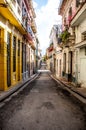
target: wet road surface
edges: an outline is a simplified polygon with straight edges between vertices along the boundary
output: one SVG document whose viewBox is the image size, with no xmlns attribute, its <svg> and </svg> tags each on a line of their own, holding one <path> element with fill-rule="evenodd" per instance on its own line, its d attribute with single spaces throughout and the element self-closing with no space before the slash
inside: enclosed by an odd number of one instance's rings
<svg viewBox="0 0 86 130">
<path fill-rule="evenodd" d="M 38 78 L 31 83 L 22 91 L 13 97 L 12 98 L 9 102 L 9 100 L 5 101 L 5 105 L 1 108 L 0 109 L 0 130 L 86 130 L 86 115 L 79 106 L 79 102 L 77 105 L 77 103 L 67 92 L 62 90 L 58 84 L 50 77 L 49 77 L 48 73 L 44 72 L 46 73 L 41 73 Z"/>
</svg>

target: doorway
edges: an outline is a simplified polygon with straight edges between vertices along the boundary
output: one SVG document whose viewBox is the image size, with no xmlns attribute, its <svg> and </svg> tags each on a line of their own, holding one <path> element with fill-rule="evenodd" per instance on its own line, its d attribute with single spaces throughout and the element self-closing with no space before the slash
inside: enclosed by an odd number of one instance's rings
<svg viewBox="0 0 86 130">
<path fill-rule="evenodd" d="M 8 31 L 7 33 L 7 83 L 8 87 L 11 86 L 11 35 Z"/>
</svg>

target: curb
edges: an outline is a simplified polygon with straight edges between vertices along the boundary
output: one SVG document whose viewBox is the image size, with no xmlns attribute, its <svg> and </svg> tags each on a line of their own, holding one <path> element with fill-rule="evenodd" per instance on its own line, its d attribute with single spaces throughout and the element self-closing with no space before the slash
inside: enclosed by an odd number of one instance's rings
<svg viewBox="0 0 86 130">
<path fill-rule="evenodd" d="M 70 94 L 74 96 L 80 103 L 82 103 L 83 106 L 84 104 L 85 110 L 86 112 L 86 97 L 83 96 L 77 92 L 73 90 L 67 85 L 61 81 L 57 79 L 52 75 L 49 76 L 64 88 L 63 89 L 67 90 Z"/>
<path fill-rule="evenodd" d="M 70 89 L 70 90 L 76 93 L 85 99 L 86 99 L 86 96 L 76 90 L 73 89 L 75 88 L 73 88 L 69 85 L 66 84 L 62 81 L 57 78 L 57 80 L 63 84 L 64 85 L 66 85 L 64 86 Z M 54 76 L 53 77 L 56 79 Z"/>
<path fill-rule="evenodd" d="M 15 86 L 13 89 L 9 90 L 4 94 L 0 97 L 0 103 L 3 102 L 6 98 L 10 97 L 13 94 L 19 90 L 20 90 L 20 89 L 23 90 L 26 87 L 26 85 L 30 84 L 34 80 L 39 76 L 39 74 L 35 74 L 27 80 L 25 81 L 24 82 L 22 80 L 21 83 Z M 23 82 L 23 83 L 22 83 Z"/>
</svg>

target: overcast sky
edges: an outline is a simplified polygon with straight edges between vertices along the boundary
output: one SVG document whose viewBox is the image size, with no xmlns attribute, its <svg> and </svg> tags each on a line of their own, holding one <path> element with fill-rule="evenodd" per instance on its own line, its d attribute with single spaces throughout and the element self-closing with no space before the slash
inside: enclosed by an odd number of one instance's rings
<svg viewBox="0 0 86 130">
<path fill-rule="evenodd" d="M 33 0 L 33 2 L 36 14 L 36 19 L 35 19 L 37 27 L 37 31 L 38 37 L 40 43 L 40 47 L 42 50 L 42 54 L 44 55 L 46 51 L 46 49 L 49 45 L 49 37 L 51 29 L 53 25 L 61 23 L 61 18 L 58 14 L 58 9 L 59 1 L 61 0 Z"/>
</svg>

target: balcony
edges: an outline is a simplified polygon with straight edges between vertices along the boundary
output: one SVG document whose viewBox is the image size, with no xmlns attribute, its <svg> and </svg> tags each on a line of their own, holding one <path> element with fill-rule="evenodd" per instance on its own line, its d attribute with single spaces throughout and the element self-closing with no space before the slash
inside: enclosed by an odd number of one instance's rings
<svg viewBox="0 0 86 130">
<path fill-rule="evenodd" d="M 63 0 L 60 0 L 59 8 L 60 6 L 61 8 L 61 6 L 63 2 Z"/>
<path fill-rule="evenodd" d="M 32 30 L 30 26 L 29 25 L 28 23 L 27 28 L 27 32 L 24 36 L 24 40 L 25 38 L 34 50 L 36 49 L 36 44 L 34 43 L 36 43 L 34 35 Z"/>
<path fill-rule="evenodd" d="M 33 33 L 30 26 L 28 24 L 27 26 L 27 32 L 24 36 L 25 40 L 26 39 L 31 45 L 33 41 Z"/>
<path fill-rule="evenodd" d="M 29 33 L 24 35 L 24 39 L 26 39 L 27 40 L 29 44 L 32 48 L 33 49 L 35 50 L 36 49 L 36 45 L 34 39 L 32 39 L 31 35 Z"/>
<path fill-rule="evenodd" d="M 76 13 L 71 22 L 71 26 L 73 27 L 74 26 L 78 26 L 86 17 L 86 3 L 81 7 L 83 8 L 79 8 L 81 9 Z"/>
<path fill-rule="evenodd" d="M 1 0 L 0 3 L 2 3 L 2 4 L 7 6 L 5 7 L 0 7 L 0 12 L 2 16 L 3 16 L 13 25 L 23 34 L 27 33 L 25 32 L 25 28 L 23 28 L 22 23 L 22 13 L 21 8 L 17 2 L 16 0 L 5 0 L 7 1 Z"/>
<path fill-rule="evenodd" d="M 50 46 L 48 49 L 47 58 L 48 59 L 52 58 L 53 54 L 52 51 L 49 50 Z"/>
<path fill-rule="evenodd" d="M 28 0 L 29 2 L 29 7 L 30 7 L 33 18 L 37 18 L 36 17 L 35 11 L 33 7 L 33 3 L 32 0 Z"/>
<path fill-rule="evenodd" d="M 82 6 L 86 1 L 86 0 L 76 0 L 76 7 Z"/>
<path fill-rule="evenodd" d="M 67 47 L 72 46 L 75 42 L 75 35 L 74 34 L 72 35 L 71 36 L 69 32 L 64 32 L 66 31 L 62 32 L 61 36 L 58 38 L 58 43 L 60 47 L 64 47 L 63 46 Z"/>
<path fill-rule="evenodd" d="M 29 24 L 27 26 L 27 32 L 30 33 L 31 37 L 34 38 L 34 34 Z"/>
<path fill-rule="evenodd" d="M 48 56 L 48 59 L 51 59 L 52 58 L 52 54 Z"/>
<path fill-rule="evenodd" d="M 62 13 L 63 7 L 66 1 L 67 0 L 60 0 L 60 2 L 58 10 L 58 14 L 61 15 Z"/>
<path fill-rule="evenodd" d="M 27 30 L 27 21 L 28 19 L 27 14 L 26 14 L 22 16 L 22 23 L 23 27 Z"/>
<path fill-rule="evenodd" d="M 35 20 L 32 18 L 31 25 L 31 27 L 34 33 L 36 33 L 37 32 Z"/>
<path fill-rule="evenodd" d="M 58 39 L 58 43 L 60 47 L 67 46 L 69 46 L 68 43 L 69 45 L 69 41 L 70 33 L 66 30 L 64 30 L 60 35 Z"/>
<path fill-rule="evenodd" d="M 17 2 L 17 0 L 6 0 L 6 2 L 7 2 L 9 6 L 12 10 L 17 18 L 21 21 L 22 19 L 21 15 L 22 17 L 22 13 L 21 8 Z"/>
<path fill-rule="evenodd" d="M 64 21 L 64 25 L 65 29 L 68 29 L 70 26 L 70 22 L 71 24 L 72 18 L 74 16 L 70 15 L 69 14 L 68 18 L 65 18 Z"/>
</svg>

